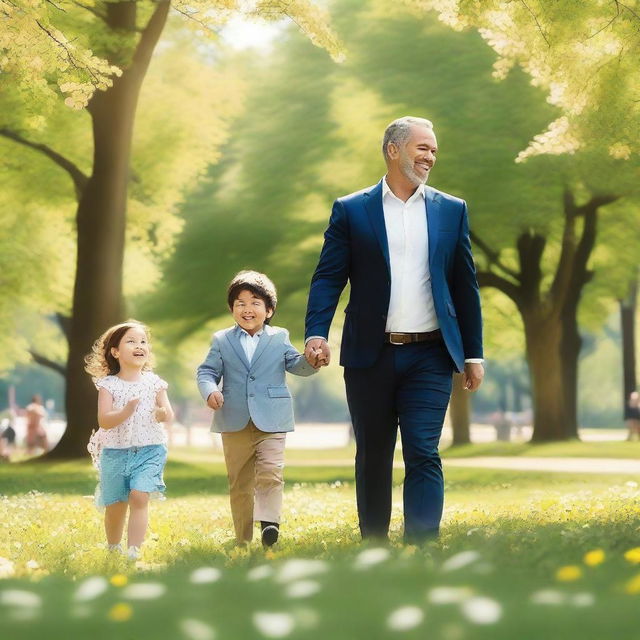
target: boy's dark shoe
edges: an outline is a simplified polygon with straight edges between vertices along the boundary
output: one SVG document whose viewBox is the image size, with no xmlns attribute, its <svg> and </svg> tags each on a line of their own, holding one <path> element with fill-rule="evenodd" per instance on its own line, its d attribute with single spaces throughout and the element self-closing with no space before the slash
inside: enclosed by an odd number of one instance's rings
<svg viewBox="0 0 640 640">
<path fill-rule="evenodd" d="M 278 523 L 268 522 L 261 521 L 262 533 L 262 541 L 263 547 L 267 548 L 273 546 L 277 542 L 279 535 L 279 527 Z"/>
</svg>

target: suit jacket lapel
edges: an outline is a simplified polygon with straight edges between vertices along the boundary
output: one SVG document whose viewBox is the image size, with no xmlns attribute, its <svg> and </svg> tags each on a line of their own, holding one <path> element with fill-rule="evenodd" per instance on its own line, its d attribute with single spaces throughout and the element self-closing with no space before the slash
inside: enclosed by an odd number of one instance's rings
<svg viewBox="0 0 640 640">
<path fill-rule="evenodd" d="M 229 332 L 227 332 L 226 336 L 229 342 L 236 353 L 238 357 L 242 362 L 248 371 L 250 369 L 250 365 L 248 361 L 244 350 L 241 344 L 240 339 L 240 332 L 237 326 Z"/>
<path fill-rule="evenodd" d="M 269 325 L 264 325 L 264 329 L 262 334 L 259 340 L 251 362 L 251 367 L 255 366 L 256 363 L 265 350 L 267 346 L 271 340 L 273 336 L 273 331 Z"/>
<path fill-rule="evenodd" d="M 384 213 L 382 205 L 382 180 L 367 194 L 365 201 L 365 207 L 367 211 L 370 222 L 373 228 L 386 262 L 387 267 L 389 274 L 391 273 L 388 241 L 384 218 Z"/>
<path fill-rule="evenodd" d="M 433 261 L 437 247 L 438 235 L 438 230 L 440 226 L 440 217 L 441 211 L 439 194 L 433 189 L 425 187 L 425 203 L 427 219 L 428 235 L 428 248 L 429 254 L 428 258 L 430 273 L 434 274 Z"/>
</svg>

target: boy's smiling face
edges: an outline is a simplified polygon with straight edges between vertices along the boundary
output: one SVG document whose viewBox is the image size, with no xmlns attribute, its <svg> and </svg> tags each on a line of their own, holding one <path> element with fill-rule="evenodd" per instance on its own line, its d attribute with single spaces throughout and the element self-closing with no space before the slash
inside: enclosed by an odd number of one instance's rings
<svg viewBox="0 0 640 640">
<path fill-rule="evenodd" d="M 232 315 L 239 326 L 252 336 L 263 328 L 266 319 L 273 315 L 273 310 L 267 308 L 264 300 L 249 290 L 243 289 L 238 294 L 233 302 Z"/>
</svg>

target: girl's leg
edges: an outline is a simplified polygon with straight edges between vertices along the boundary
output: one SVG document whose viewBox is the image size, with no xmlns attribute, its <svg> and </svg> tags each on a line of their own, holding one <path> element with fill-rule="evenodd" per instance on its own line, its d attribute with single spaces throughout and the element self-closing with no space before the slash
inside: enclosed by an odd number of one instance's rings
<svg viewBox="0 0 640 640">
<path fill-rule="evenodd" d="M 105 517 L 104 521 L 105 525 L 105 530 L 108 544 L 113 545 L 120 543 L 122 538 L 127 509 L 127 502 L 116 502 L 105 507 Z"/>
<path fill-rule="evenodd" d="M 129 506 L 128 537 L 128 546 L 140 547 L 145 538 L 148 522 L 148 513 L 149 493 L 132 489 L 129 495 Z"/>
</svg>

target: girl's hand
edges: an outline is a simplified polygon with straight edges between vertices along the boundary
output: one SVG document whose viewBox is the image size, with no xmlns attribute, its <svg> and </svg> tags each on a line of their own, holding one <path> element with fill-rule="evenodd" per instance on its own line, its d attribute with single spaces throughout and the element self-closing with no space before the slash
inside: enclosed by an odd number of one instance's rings
<svg viewBox="0 0 640 640">
<path fill-rule="evenodd" d="M 218 391 L 214 391 L 208 396 L 207 401 L 207 405 L 211 408 L 215 410 L 219 409 L 223 406 L 224 402 L 224 398 L 222 393 Z"/>
<path fill-rule="evenodd" d="M 165 407 L 160 407 L 156 406 L 155 411 L 155 418 L 157 422 L 162 422 L 166 421 L 167 417 L 167 411 Z"/>
<path fill-rule="evenodd" d="M 131 413 L 133 413 L 135 410 L 140 400 L 139 396 L 138 398 L 133 398 L 127 402 L 126 406 L 125 404 L 125 409 Z"/>
</svg>

